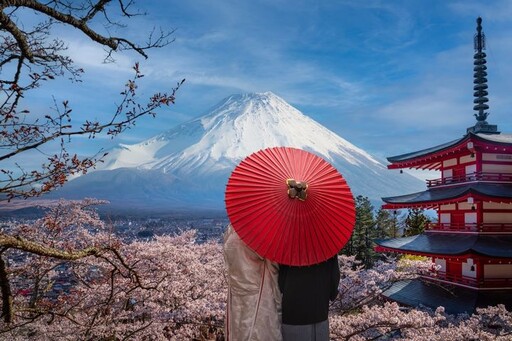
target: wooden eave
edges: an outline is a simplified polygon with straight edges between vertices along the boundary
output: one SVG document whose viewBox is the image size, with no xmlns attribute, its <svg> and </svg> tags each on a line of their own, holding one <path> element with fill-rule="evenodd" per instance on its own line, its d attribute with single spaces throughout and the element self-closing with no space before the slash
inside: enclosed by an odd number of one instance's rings
<svg viewBox="0 0 512 341">
<path fill-rule="evenodd" d="M 393 197 L 385 197 L 381 199 L 386 203 L 381 208 L 388 209 L 418 208 L 429 209 L 435 209 L 442 205 L 464 202 L 471 196 L 474 201 L 485 202 L 512 203 L 512 184 L 497 184 L 479 183 L 477 184 L 464 184 L 457 186 L 447 187 L 435 189 L 431 189 L 421 192 L 405 195 Z"/>
<path fill-rule="evenodd" d="M 465 235 L 457 233 L 431 234 L 424 234 L 390 239 L 375 240 L 377 251 L 382 251 L 421 255 L 425 256 L 440 255 L 444 257 L 451 258 L 464 257 L 468 255 L 477 255 L 480 257 L 486 257 L 512 260 L 512 235 Z"/>
<path fill-rule="evenodd" d="M 441 258 L 446 259 L 455 258 L 465 260 L 469 258 L 477 258 L 483 256 L 472 253 L 468 253 L 452 255 L 448 255 L 439 253 L 433 253 L 421 252 L 405 250 L 377 245 L 374 248 L 375 251 L 380 253 L 385 252 L 390 253 L 394 253 L 412 255 L 427 257 L 432 258 Z"/>
<path fill-rule="evenodd" d="M 393 169 L 410 168 L 428 170 L 440 170 L 443 161 L 463 153 L 465 154 L 476 151 L 484 151 L 491 152 L 508 153 L 512 154 L 512 143 L 508 142 L 502 142 L 491 139 L 487 139 L 473 133 L 469 133 L 460 139 L 449 142 L 441 145 L 416 152 L 390 157 L 387 160 L 392 163 L 388 165 L 388 169 Z"/>
</svg>

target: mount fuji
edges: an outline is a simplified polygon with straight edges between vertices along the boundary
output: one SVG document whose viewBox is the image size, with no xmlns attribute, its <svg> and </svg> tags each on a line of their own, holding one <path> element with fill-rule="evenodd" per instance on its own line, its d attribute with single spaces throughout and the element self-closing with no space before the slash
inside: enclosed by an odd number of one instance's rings
<svg viewBox="0 0 512 341">
<path fill-rule="evenodd" d="M 282 146 L 300 148 L 318 155 L 330 163 L 343 175 L 355 196 L 360 195 L 366 196 L 374 202 L 379 203 L 381 197 L 423 190 L 423 182 L 407 174 L 398 174 L 388 170 L 383 163 L 305 115 L 271 92 L 233 95 L 223 100 L 205 115 L 182 124 L 140 143 L 130 145 L 121 144 L 109 151 L 104 161 L 98 169 L 72 180 L 52 195 L 72 199 L 91 197 L 110 200 L 112 209 L 124 209 L 128 211 L 155 211 L 222 210 L 224 206 L 224 192 L 227 181 L 233 169 L 245 157 L 263 148 Z"/>
</svg>

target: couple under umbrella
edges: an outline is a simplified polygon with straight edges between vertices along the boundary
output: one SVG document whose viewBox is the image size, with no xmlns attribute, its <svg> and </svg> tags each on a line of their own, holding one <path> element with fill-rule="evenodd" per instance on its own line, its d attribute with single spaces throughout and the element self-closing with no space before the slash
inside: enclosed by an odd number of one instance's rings
<svg viewBox="0 0 512 341">
<path fill-rule="evenodd" d="M 228 276 L 228 296 L 225 333 L 227 341 L 264 340 L 329 340 L 328 316 L 329 302 L 337 298 L 340 275 L 337 254 L 350 238 L 355 221 L 355 209 L 353 196 L 345 180 L 339 172 L 325 160 L 305 150 L 288 147 L 275 147 L 261 150 L 248 156 L 235 168 L 228 181 L 225 196 L 226 208 L 230 222 L 224 236 L 224 255 Z"/>
</svg>

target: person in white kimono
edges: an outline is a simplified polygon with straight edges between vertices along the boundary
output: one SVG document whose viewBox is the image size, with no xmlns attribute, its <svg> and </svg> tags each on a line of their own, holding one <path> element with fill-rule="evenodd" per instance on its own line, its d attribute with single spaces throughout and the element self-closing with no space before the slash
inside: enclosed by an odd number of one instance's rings
<svg viewBox="0 0 512 341">
<path fill-rule="evenodd" d="M 281 341 L 281 295 L 278 284 L 279 265 L 261 257 L 249 248 L 239 237 L 230 224 L 224 235 L 224 256 L 228 278 L 228 297 L 225 324 L 225 335 L 227 341 Z"/>
</svg>

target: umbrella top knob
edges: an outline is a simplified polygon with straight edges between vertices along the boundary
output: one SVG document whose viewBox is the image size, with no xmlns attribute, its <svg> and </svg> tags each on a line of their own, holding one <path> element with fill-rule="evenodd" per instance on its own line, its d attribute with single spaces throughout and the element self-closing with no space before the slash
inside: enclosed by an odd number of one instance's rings
<svg viewBox="0 0 512 341">
<path fill-rule="evenodd" d="M 306 182 L 302 181 L 297 181 L 294 179 L 287 179 L 286 182 L 288 186 L 288 191 L 287 189 L 288 196 L 292 199 L 299 199 L 300 201 L 304 201 L 307 197 L 307 191 L 308 185 Z"/>
</svg>

